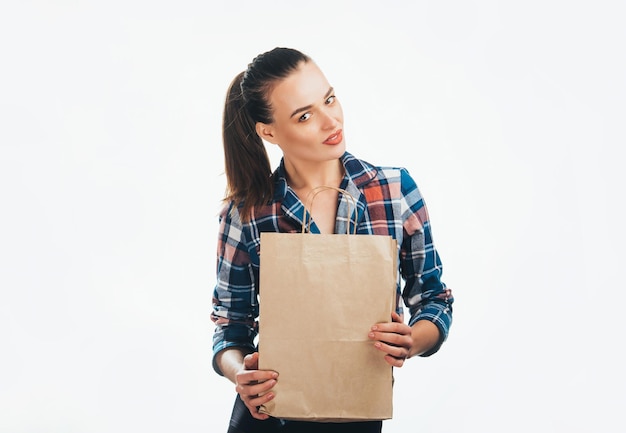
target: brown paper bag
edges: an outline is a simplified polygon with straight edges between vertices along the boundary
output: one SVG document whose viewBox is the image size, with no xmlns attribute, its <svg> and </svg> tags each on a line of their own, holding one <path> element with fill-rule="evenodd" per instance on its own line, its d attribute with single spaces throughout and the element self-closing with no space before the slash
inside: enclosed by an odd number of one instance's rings
<svg viewBox="0 0 626 433">
<path fill-rule="evenodd" d="M 390 419 L 392 415 L 392 369 L 367 336 L 372 324 L 390 321 L 396 298 L 396 241 L 389 236 L 367 235 L 261 233 L 259 368 L 279 371 L 278 383 L 273 390 L 275 398 L 260 408 L 262 412 L 278 418 L 335 422 Z"/>
</svg>

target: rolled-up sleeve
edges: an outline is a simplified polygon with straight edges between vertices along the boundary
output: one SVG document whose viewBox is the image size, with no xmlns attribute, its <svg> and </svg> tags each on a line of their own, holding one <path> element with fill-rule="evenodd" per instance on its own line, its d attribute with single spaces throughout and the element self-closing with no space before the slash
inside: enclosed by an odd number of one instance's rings
<svg viewBox="0 0 626 433">
<path fill-rule="evenodd" d="M 437 326 L 440 332 L 440 339 L 436 345 L 421 356 L 428 356 L 437 352 L 447 337 L 452 321 L 452 308 L 453 298 L 450 290 L 441 279 L 443 267 L 440 258 L 433 244 L 430 223 L 427 208 L 415 182 L 406 170 L 401 170 L 401 186 L 404 200 L 402 204 L 403 222 L 403 241 L 401 246 L 400 259 L 401 272 L 405 283 L 402 293 L 403 299 L 410 312 L 409 326 L 420 320 L 428 320 Z"/>
<path fill-rule="evenodd" d="M 246 230 L 241 222 L 237 209 L 232 204 L 226 206 L 220 215 L 217 252 L 217 280 L 213 295 L 213 310 L 210 318 L 216 326 L 213 338 L 213 367 L 218 374 L 222 374 L 215 361 L 215 356 L 225 349 L 232 347 L 239 347 L 245 352 L 251 352 L 255 351 L 254 340 L 258 332 L 258 304 L 253 267 L 250 260 Z"/>
</svg>

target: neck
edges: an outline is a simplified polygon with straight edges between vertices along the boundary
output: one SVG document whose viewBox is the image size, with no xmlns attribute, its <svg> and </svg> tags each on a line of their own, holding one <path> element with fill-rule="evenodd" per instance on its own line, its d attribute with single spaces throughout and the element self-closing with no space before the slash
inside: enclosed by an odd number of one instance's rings
<svg viewBox="0 0 626 433">
<path fill-rule="evenodd" d="M 344 175 L 344 168 L 340 159 L 337 159 L 328 161 L 311 163 L 296 162 L 285 160 L 285 168 L 288 182 L 292 189 L 297 190 L 309 190 L 321 186 L 329 186 L 338 187 Z"/>
</svg>

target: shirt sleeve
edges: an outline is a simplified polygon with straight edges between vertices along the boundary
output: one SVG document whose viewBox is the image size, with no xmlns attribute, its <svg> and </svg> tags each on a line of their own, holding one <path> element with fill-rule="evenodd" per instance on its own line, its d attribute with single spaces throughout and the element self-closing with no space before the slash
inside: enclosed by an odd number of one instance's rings
<svg viewBox="0 0 626 433">
<path fill-rule="evenodd" d="M 211 318 L 216 327 L 213 337 L 213 367 L 218 374 L 223 375 L 215 361 L 215 355 L 227 348 L 234 347 L 240 348 L 245 352 L 252 353 L 255 349 L 254 340 L 258 332 L 258 324 L 257 320 L 259 309 L 253 265 L 250 259 L 249 244 L 246 227 L 241 223 L 238 212 L 232 203 L 221 212 L 218 237 L 217 256 L 216 285 L 214 289 L 212 302 L 213 306 Z"/>
<path fill-rule="evenodd" d="M 441 280 L 442 270 L 442 263 L 432 240 L 431 227 L 427 209 L 424 201 L 415 182 L 406 169 L 401 169 L 401 188 L 403 197 L 402 214 L 404 235 L 400 255 L 400 268 L 405 284 L 402 293 L 403 299 L 410 312 L 409 326 L 420 320 L 428 320 L 435 324 L 440 332 L 440 339 L 436 345 L 421 356 L 429 356 L 437 352 L 447 337 L 452 320 L 452 308 L 453 298 L 451 292 Z"/>
</svg>

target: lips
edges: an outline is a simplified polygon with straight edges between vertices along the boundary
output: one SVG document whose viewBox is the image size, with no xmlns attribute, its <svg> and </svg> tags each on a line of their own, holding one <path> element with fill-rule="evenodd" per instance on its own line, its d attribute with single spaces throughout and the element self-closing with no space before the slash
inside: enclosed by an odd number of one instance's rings
<svg viewBox="0 0 626 433">
<path fill-rule="evenodd" d="M 340 129 L 328 137 L 323 143 L 329 145 L 336 145 L 342 142 L 343 137 L 342 134 L 342 130 Z"/>
</svg>

